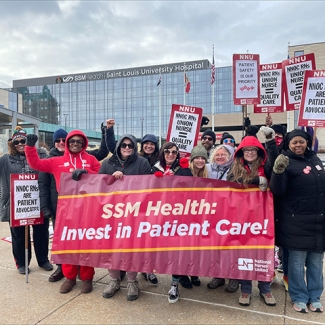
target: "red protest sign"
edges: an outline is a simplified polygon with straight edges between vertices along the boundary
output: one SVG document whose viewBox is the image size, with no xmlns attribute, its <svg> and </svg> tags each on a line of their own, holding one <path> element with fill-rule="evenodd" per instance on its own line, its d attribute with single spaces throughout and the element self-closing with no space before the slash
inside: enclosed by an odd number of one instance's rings
<svg viewBox="0 0 325 325">
<path fill-rule="evenodd" d="M 40 204 L 38 182 L 38 174 L 10 174 L 10 204 L 11 208 L 10 215 L 10 223 L 11 227 L 25 226 L 32 225 L 43 224 L 44 222 L 43 215 L 40 211 Z"/>
<path fill-rule="evenodd" d="M 260 65 L 260 104 L 254 104 L 254 113 L 276 113 L 284 111 L 283 106 L 282 76 L 282 63 L 274 63 L 270 64 L 264 64 Z"/>
<path fill-rule="evenodd" d="M 259 77 L 260 73 L 259 68 L 260 70 L 259 55 L 257 54 L 233 54 L 233 96 L 235 105 L 251 105 L 260 103 L 260 81 Z"/>
<path fill-rule="evenodd" d="M 308 54 L 296 57 L 290 58 L 282 62 L 283 84 L 283 88 L 285 93 L 286 107 L 287 111 L 299 109 L 302 96 L 302 92 L 304 79 L 304 72 L 308 70 L 316 70 L 315 58 L 314 53 Z"/>
<path fill-rule="evenodd" d="M 52 251 L 53 262 L 144 272 L 155 272 L 163 274 L 182 274 L 225 277 L 240 279 L 256 279 L 266 281 L 272 280 L 274 269 L 274 248 L 273 201 L 271 192 L 262 192 L 257 188 L 243 188 L 235 183 L 202 178 L 177 176 L 157 178 L 153 175 L 139 176 L 125 176 L 120 181 L 109 175 L 84 175 L 78 183 L 71 180 L 71 176 L 64 174 L 60 177 L 62 184 L 60 193 Z"/>
<path fill-rule="evenodd" d="M 325 127 L 325 70 L 309 70 L 305 71 L 304 80 L 301 103 L 298 122 L 299 126 Z"/>
<path fill-rule="evenodd" d="M 178 147 L 180 153 L 182 157 L 189 157 L 192 150 L 195 145 L 196 147 L 202 117 L 203 109 L 198 107 L 189 106 L 183 105 L 173 104 L 170 119 L 166 141 L 168 142 L 170 141 L 175 143 Z"/>
</svg>

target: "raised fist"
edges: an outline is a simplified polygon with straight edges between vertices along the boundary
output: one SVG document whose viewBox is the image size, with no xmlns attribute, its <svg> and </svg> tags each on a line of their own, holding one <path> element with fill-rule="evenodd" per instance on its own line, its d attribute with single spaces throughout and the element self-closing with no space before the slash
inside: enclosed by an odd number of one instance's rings
<svg viewBox="0 0 325 325">
<path fill-rule="evenodd" d="M 114 126 L 115 124 L 115 123 L 114 119 L 109 119 L 106 121 L 106 125 L 107 129 L 108 129 Z"/>
<path fill-rule="evenodd" d="M 267 142 L 275 138 L 275 132 L 272 128 L 264 126 L 263 125 L 260 129 L 260 130 L 263 135 L 265 139 L 265 142 Z"/>
<path fill-rule="evenodd" d="M 26 140 L 27 147 L 28 146 L 35 146 L 35 145 L 38 140 L 38 136 L 34 134 L 28 134 Z"/>
<path fill-rule="evenodd" d="M 289 157 L 285 156 L 282 154 L 280 154 L 275 161 L 273 168 L 274 173 L 278 174 L 282 174 L 287 166 L 289 165 Z"/>
</svg>

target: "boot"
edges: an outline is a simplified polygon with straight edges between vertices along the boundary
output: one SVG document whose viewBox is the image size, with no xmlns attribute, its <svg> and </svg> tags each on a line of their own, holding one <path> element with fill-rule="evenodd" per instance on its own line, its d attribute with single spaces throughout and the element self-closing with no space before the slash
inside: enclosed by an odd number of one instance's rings
<svg viewBox="0 0 325 325">
<path fill-rule="evenodd" d="M 93 288 L 93 284 L 92 280 L 82 280 L 81 293 L 89 293 L 91 292 Z"/>
<path fill-rule="evenodd" d="M 50 281 L 48 282 L 55 282 L 59 281 L 64 278 L 64 276 L 62 270 L 61 264 L 59 264 L 58 266 L 57 264 L 57 269 L 51 274 L 48 280 Z"/>
<path fill-rule="evenodd" d="M 60 289 L 60 293 L 65 294 L 71 291 L 72 289 L 76 284 L 76 279 L 71 280 L 67 279 L 66 278 L 64 282 L 61 286 Z"/>
</svg>

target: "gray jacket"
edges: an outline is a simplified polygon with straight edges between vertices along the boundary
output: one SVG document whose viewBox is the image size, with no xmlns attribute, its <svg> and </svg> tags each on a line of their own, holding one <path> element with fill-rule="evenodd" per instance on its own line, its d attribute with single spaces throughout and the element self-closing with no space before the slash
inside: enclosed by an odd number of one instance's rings
<svg viewBox="0 0 325 325">
<path fill-rule="evenodd" d="M 1 184 L 2 188 L 0 202 L 0 219 L 3 223 L 10 220 L 10 174 L 34 173 L 38 173 L 38 171 L 32 170 L 28 164 L 25 156 L 18 153 L 14 155 L 6 154 L 0 157 L 0 172 Z M 47 151 L 43 148 L 38 150 L 40 158 L 45 158 L 47 155 Z"/>
</svg>

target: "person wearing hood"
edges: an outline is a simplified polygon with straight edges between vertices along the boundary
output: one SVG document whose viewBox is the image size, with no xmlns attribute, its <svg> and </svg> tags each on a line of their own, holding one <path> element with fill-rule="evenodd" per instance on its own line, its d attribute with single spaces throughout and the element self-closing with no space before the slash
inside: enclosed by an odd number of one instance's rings
<svg viewBox="0 0 325 325">
<path fill-rule="evenodd" d="M 239 183 L 245 186 L 251 185 L 258 185 L 261 191 L 266 191 L 268 186 L 268 181 L 266 177 L 264 168 L 267 156 L 263 146 L 255 136 L 245 136 L 237 148 L 234 157 L 234 162 L 227 177 L 227 180 Z M 240 280 L 238 281 L 241 285 L 241 294 L 239 300 L 239 304 L 243 306 L 249 306 L 250 304 L 252 289 L 252 280 Z M 269 306 L 275 306 L 276 302 L 271 292 L 271 282 L 258 281 L 258 287 L 260 292 L 260 296 L 264 299 L 265 304 Z"/>
<path fill-rule="evenodd" d="M 53 174 L 40 172 L 39 177 L 40 207 L 45 217 L 52 219 L 53 229 L 55 228 L 56 210 L 57 210 L 58 194 Z M 99 149 L 90 150 L 86 150 L 86 152 L 95 157 L 99 161 L 105 158 L 109 151 L 114 153 L 115 145 L 115 140 L 113 127 L 115 123 L 113 119 L 108 119 L 105 126 L 102 122 L 101 128 L 102 134 L 101 143 Z M 66 148 L 66 138 L 68 134 L 64 129 L 60 128 L 53 133 L 53 146 L 50 150 L 49 158 L 63 156 Z M 56 282 L 61 280 L 64 276 L 62 270 L 61 264 L 57 264 L 57 269 L 49 276 L 49 282 Z"/>
<path fill-rule="evenodd" d="M 138 152 L 136 138 L 130 134 L 126 134 L 121 136 L 116 145 L 114 153 L 109 159 L 104 160 L 100 169 L 99 173 L 111 175 L 120 180 L 124 175 L 143 175 L 150 174 L 151 170 L 149 163 L 147 159 L 138 155 Z M 115 292 L 120 289 L 121 275 L 121 271 L 117 270 L 109 269 L 110 282 L 104 290 L 103 295 L 104 298 L 110 298 L 114 296 Z M 139 297 L 139 287 L 137 279 L 137 272 L 130 272 L 126 269 L 127 280 L 128 284 L 127 289 L 127 297 L 128 301 L 135 300 Z"/>
<path fill-rule="evenodd" d="M 227 180 L 227 176 L 230 169 L 234 160 L 234 154 L 235 150 L 234 147 L 227 144 L 219 144 L 213 151 L 210 157 L 210 162 L 211 163 L 207 164 L 208 176 L 210 178 L 220 180 Z M 210 289 L 216 289 L 221 286 L 225 285 L 225 278 L 219 278 L 215 277 L 206 285 Z M 229 279 L 228 283 L 225 289 L 226 292 L 236 292 L 239 286 L 237 279 Z M 225 133 L 223 135 L 224 139 L 221 139 L 220 143 L 229 143 L 224 141 L 226 139 L 232 140 L 233 139 L 229 134 Z M 234 142 L 229 142 L 234 144 Z"/>
<path fill-rule="evenodd" d="M 139 152 L 139 156 L 141 156 L 147 159 L 151 167 L 155 164 L 158 160 L 159 153 L 158 140 L 156 136 L 152 134 L 147 134 L 142 138 L 141 143 L 141 147 Z"/>
<path fill-rule="evenodd" d="M 29 164 L 26 158 L 25 149 L 26 151 L 26 139 L 27 135 L 26 131 L 19 126 L 17 126 L 12 134 L 11 141 L 8 141 L 8 153 L 1 156 L 0 159 L 0 176 L 2 184 L 2 195 L 0 201 L 1 206 L 0 213 L 1 222 L 10 222 L 10 174 L 15 174 L 38 173 Z M 48 258 L 49 234 L 48 228 L 49 226 L 49 219 L 44 217 L 44 224 L 38 225 L 33 225 L 33 239 L 34 249 L 38 265 L 48 272 L 54 269 Z M 26 270 L 25 259 L 25 226 L 21 226 L 17 227 L 10 227 L 12 242 L 12 251 L 18 272 L 21 274 L 25 274 Z M 46 158 L 47 154 L 45 149 L 42 148 L 35 151 L 35 156 L 42 158 Z M 30 235 L 28 235 L 28 266 L 32 257 L 32 256 Z M 28 234 L 30 234 L 29 227 L 28 228 Z M 26 271 L 30 272 L 29 267 Z"/>
<path fill-rule="evenodd" d="M 210 129 L 207 129 L 202 135 L 201 139 L 201 143 L 205 148 L 207 152 L 208 158 L 209 160 L 209 157 L 214 147 L 216 141 L 216 137 L 214 132 Z"/>
<path fill-rule="evenodd" d="M 57 191 L 60 192 L 60 177 L 63 172 L 71 172 L 73 180 L 79 180 L 81 174 L 86 173 L 97 174 L 100 168 L 100 164 L 96 158 L 85 151 L 88 145 L 88 140 L 85 134 L 79 130 L 74 130 L 67 135 L 66 140 L 68 146 L 63 155 L 46 159 L 40 159 L 37 155 L 35 145 L 38 139 L 37 135 L 31 134 L 27 135 L 26 156 L 31 167 L 37 170 L 48 173 L 52 173 L 55 179 Z M 62 264 L 62 270 L 65 277 L 65 281 L 60 288 L 60 293 L 64 294 L 70 292 L 76 284 L 76 280 L 78 273 L 82 282 L 81 293 L 88 293 L 92 291 L 93 286 L 92 282 L 94 274 L 94 267 L 65 264 Z"/>
<path fill-rule="evenodd" d="M 279 216 L 278 237 L 280 246 L 288 249 L 289 254 L 288 263 L 289 293 L 293 303 L 293 308 L 298 312 L 304 313 L 308 312 L 307 304 L 312 312 L 323 312 L 324 308 L 320 300 L 324 288 L 323 275 L 323 262 L 325 247 L 325 172 L 321 161 L 315 152 L 311 150 L 312 140 L 308 133 L 300 129 L 296 129 L 286 134 L 284 140 L 282 153 L 277 158 L 274 164 L 270 184 L 270 188 L 273 194 L 281 197 L 282 203 L 282 210 Z"/>
</svg>

